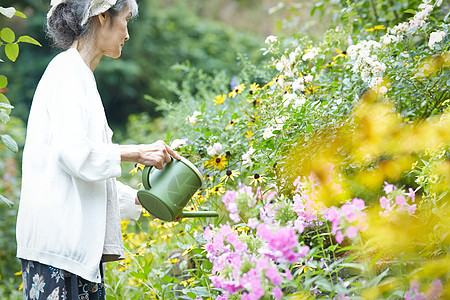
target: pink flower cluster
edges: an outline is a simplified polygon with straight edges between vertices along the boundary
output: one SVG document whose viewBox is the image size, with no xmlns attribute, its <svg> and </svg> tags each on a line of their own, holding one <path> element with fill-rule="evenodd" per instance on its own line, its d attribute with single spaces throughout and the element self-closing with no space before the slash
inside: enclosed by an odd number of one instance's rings
<svg viewBox="0 0 450 300">
<path fill-rule="evenodd" d="M 441 296 L 443 292 L 443 286 L 440 280 L 439 279 L 435 279 L 427 292 L 428 293 L 420 292 L 419 293 L 420 283 L 420 282 L 416 280 L 411 280 L 410 282 L 410 286 L 409 290 L 405 293 L 404 299 L 407 300 L 422 300 L 441 299 Z"/>
<path fill-rule="evenodd" d="M 268 248 L 260 251 L 266 252 L 265 254 L 278 263 L 284 264 L 289 263 L 293 263 L 297 262 L 299 258 L 305 256 L 309 250 L 309 246 L 300 246 L 298 240 L 297 234 L 296 234 L 294 229 L 290 227 L 282 227 L 276 231 L 272 231 L 269 227 L 262 223 L 258 225 L 257 230 L 257 234 L 265 241 Z"/>
<path fill-rule="evenodd" d="M 295 230 L 289 227 L 281 227 L 272 232 L 265 224 L 259 224 L 256 229 L 263 245 L 252 253 L 247 244 L 241 241 L 238 234 L 228 223 L 219 228 L 207 227 L 204 232 L 203 236 L 206 240 L 207 257 L 213 264 L 211 279 L 212 284 L 216 287 L 223 289 L 223 295 L 216 299 L 228 299 L 228 296 L 237 293 L 242 293 L 241 299 L 248 300 L 259 299 L 270 294 L 275 299 L 281 299 L 283 295 L 281 287 L 284 280 L 289 281 L 293 278 L 289 268 L 289 263 L 296 263 L 300 257 L 307 255 L 309 247 L 300 247 Z"/>
<path fill-rule="evenodd" d="M 351 202 L 343 205 L 339 208 L 332 206 L 334 207 L 329 208 L 325 215 L 326 219 L 332 223 L 331 233 L 335 236 L 336 240 L 339 244 L 343 242 L 344 237 L 353 238 L 357 237 L 358 232 L 363 232 L 368 228 L 367 219 L 367 215 L 363 210 L 365 207 L 365 203 L 362 199 L 354 198 Z"/>
<path fill-rule="evenodd" d="M 380 207 L 384 210 L 379 212 L 380 216 L 389 216 L 393 212 L 406 212 L 412 215 L 415 213 L 417 206 L 416 204 L 408 204 L 408 200 L 415 201 L 415 193 L 413 189 L 409 188 L 408 192 L 406 193 L 402 190 L 397 189 L 394 185 L 385 182 L 384 190 L 387 196 L 383 196 L 379 199 Z"/>
<path fill-rule="evenodd" d="M 240 214 L 240 209 L 245 209 L 245 207 L 251 207 L 255 205 L 257 198 L 255 194 L 253 193 L 252 188 L 243 184 L 239 184 L 239 187 L 237 191 L 227 191 L 222 198 L 222 202 L 224 203 L 227 210 L 228 210 L 230 219 L 234 222 L 237 223 L 241 221 Z"/>
</svg>

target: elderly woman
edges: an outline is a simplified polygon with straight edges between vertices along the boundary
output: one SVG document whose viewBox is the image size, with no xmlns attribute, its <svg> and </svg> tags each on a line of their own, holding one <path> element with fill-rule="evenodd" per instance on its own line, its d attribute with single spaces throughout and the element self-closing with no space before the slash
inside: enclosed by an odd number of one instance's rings
<svg viewBox="0 0 450 300">
<path fill-rule="evenodd" d="M 136 199 L 136 190 L 122 184 L 114 179 L 121 175 L 121 161 L 130 161 L 161 168 L 172 158 L 182 158 L 162 141 L 147 145 L 118 145 L 112 143 L 112 133 L 107 123 L 103 106 L 93 73 L 103 56 L 119 58 L 124 44 L 129 38 L 127 24 L 137 13 L 136 0 L 53 0 L 47 19 L 48 32 L 57 47 L 64 50 L 51 61 L 37 87 L 30 112 L 23 158 L 22 190 L 17 221 L 17 255 L 22 261 L 24 299 L 103 299 L 105 295 L 103 280 L 102 263 L 123 258 L 124 254 L 120 223 L 120 219 L 129 218 L 138 219 L 142 207 Z"/>
</svg>

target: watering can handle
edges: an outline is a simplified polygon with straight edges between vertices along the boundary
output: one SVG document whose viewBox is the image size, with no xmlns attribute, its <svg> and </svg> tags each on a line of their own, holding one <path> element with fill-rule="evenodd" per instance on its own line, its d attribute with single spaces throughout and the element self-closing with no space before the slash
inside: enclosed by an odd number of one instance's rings
<svg viewBox="0 0 450 300">
<path fill-rule="evenodd" d="M 217 212 L 213 211 L 182 211 L 181 215 L 177 217 L 180 218 L 184 218 L 201 217 L 217 217 L 219 216 Z"/>
<path fill-rule="evenodd" d="M 149 175 L 150 177 L 150 172 L 153 166 L 145 166 L 142 172 L 142 182 L 145 189 L 149 190 L 151 188 L 150 184 Z"/>
</svg>

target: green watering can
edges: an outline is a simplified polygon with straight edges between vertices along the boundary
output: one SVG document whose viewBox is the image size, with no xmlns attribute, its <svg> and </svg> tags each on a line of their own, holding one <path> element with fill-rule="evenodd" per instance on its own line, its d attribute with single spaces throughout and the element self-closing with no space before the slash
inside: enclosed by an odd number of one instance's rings
<svg viewBox="0 0 450 300">
<path fill-rule="evenodd" d="M 137 194 L 138 200 L 147 211 L 156 218 L 166 221 L 173 221 L 178 218 L 199 217 L 218 217 L 218 213 L 213 211 L 182 211 L 191 198 L 202 185 L 203 179 L 200 172 L 191 162 L 184 158 L 180 160 L 174 160 L 165 164 L 163 169 L 159 170 L 151 166 L 144 167 L 142 174 L 143 189 L 140 189 Z"/>
</svg>

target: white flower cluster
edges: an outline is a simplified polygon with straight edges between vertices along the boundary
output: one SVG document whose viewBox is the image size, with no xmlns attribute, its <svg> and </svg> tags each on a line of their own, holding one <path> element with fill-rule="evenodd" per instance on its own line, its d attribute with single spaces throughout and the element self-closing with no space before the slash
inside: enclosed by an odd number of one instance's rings
<svg viewBox="0 0 450 300">
<path fill-rule="evenodd" d="M 404 34 L 416 29 L 424 25 L 426 20 L 427 20 L 430 13 L 433 9 L 433 6 L 429 4 L 432 0 L 424 0 L 422 4 L 420 4 L 418 8 L 420 9 L 413 18 L 413 19 L 408 22 L 404 22 L 397 25 L 392 28 L 388 28 L 387 33 L 379 39 L 381 42 L 386 45 L 393 43 L 398 42 L 402 40 Z M 436 1 L 436 6 L 440 6 L 443 1 Z"/>
<path fill-rule="evenodd" d="M 431 2 L 426 0 L 423 2 L 425 3 L 420 4 L 418 8 L 421 9 L 414 17 L 413 19 L 409 21 L 410 28 L 408 29 L 415 29 L 424 25 L 425 21 L 428 17 L 429 13 L 433 10 L 433 6 L 427 3 Z"/>
<path fill-rule="evenodd" d="M 201 119 L 197 118 L 203 114 L 199 113 L 201 112 L 195 111 L 192 116 L 188 116 L 186 117 L 186 121 L 190 123 L 192 125 L 194 125 Z"/>
<path fill-rule="evenodd" d="M 279 45 L 279 43 L 277 37 L 273 35 L 268 35 L 265 40 L 265 44 L 267 44 L 268 48 L 269 49 L 265 49 L 264 55 L 265 55 L 270 52 L 276 50 Z"/>
<path fill-rule="evenodd" d="M 265 129 L 263 133 L 263 137 L 264 139 L 268 139 L 276 135 L 273 132 L 277 130 L 282 130 L 283 127 L 287 119 L 287 116 L 282 116 L 280 117 L 275 117 L 271 123 Z"/>
<path fill-rule="evenodd" d="M 363 81 L 369 83 L 370 86 L 373 87 L 379 84 L 382 79 L 382 74 L 386 69 L 386 65 L 378 60 L 378 56 L 372 53 L 380 49 L 381 49 L 381 44 L 375 41 L 367 40 L 369 41 L 362 41 L 355 45 L 349 46 L 347 50 L 347 54 L 350 59 L 354 61 L 352 71 L 356 73 L 360 73 Z"/>
<path fill-rule="evenodd" d="M 443 39 L 446 35 L 447 34 L 443 31 L 435 31 L 437 32 L 432 32 L 430 35 L 430 37 L 428 45 L 430 49 L 433 49 L 435 44 L 438 43 L 443 40 Z"/>
<path fill-rule="evenodd" d="M 302 59 L 303 61 L 310 60 L 317 56 L 321 50 L 319 47 L 313 47 L 311 48 L 306 50 L 304 56 L 303 54 Z"/>
<path fill-rule="evenodd" d="M 305 89 L 305 83 L 310 82 L 313 80 L 313 76 L 311 75 L 306 75 L 308 76 L 303 76 L 296 79 L 294 81 L 292 84 L 292 87 L 293 91 L 300 90 L 300 91 L 304 91 Z"/>
<path fill-rule="evenodd" d="M 214 145 L 207 147 L 207 154 L 210 156 L 214 156 L 221 153 L 223 150 L 223 146 L 219 143 L 214 143 Z"/>
</svg>

